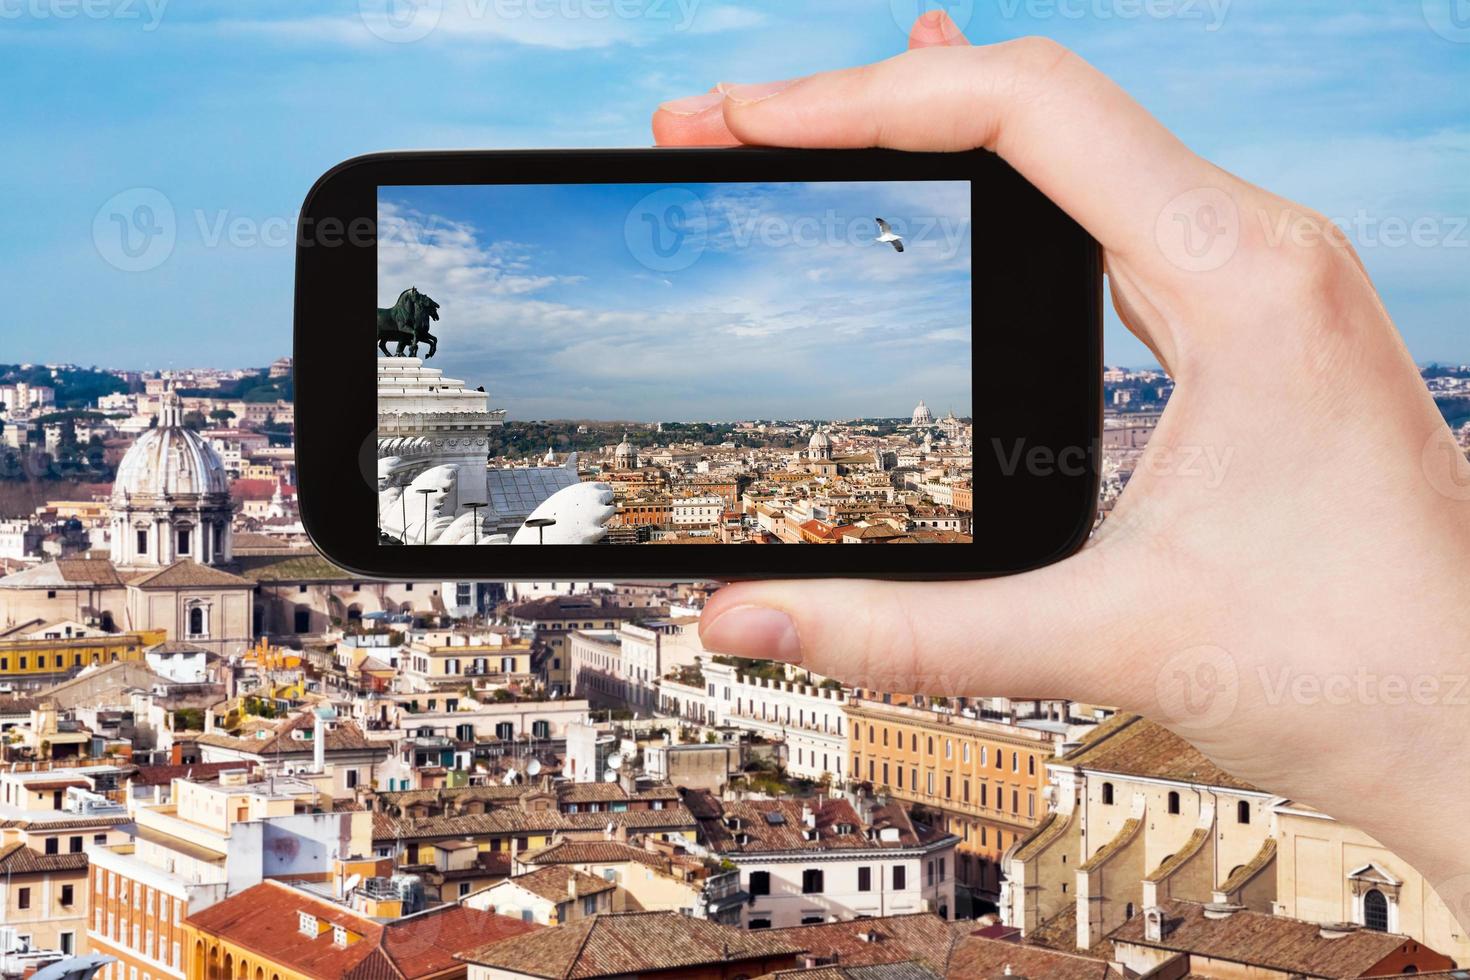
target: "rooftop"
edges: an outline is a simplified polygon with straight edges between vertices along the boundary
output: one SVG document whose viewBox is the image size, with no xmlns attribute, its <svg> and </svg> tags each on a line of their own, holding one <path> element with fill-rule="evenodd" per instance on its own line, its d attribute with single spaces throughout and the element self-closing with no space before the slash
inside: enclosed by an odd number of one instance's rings
<svg viewBox="0 0 1470 980">
<path fill-rule="evenodd" d="M 527 976 L 565 980 L 573 978 L 619 977 L 696 965 L 795 955 L 802 945 L 768 932 L 749 932 L 672 912 L 634 912 L 593 916 L 556 928 L 488 944 L 461 955 L 462 960 Z"/>
</svg>

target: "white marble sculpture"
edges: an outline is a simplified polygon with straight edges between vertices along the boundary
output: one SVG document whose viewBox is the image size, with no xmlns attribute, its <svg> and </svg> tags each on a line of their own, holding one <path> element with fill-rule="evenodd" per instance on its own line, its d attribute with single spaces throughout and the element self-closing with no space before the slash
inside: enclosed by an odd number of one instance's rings
<svg viewBox="0 0 1470 980">
<path fill-rule="evenodd" d="M 542 529 L 524 524 L 511 536 L 486 531 L 498 525 L 498 515 L 489 508 L 459 511 L 457 488 L 458 470 L 452 466 L 434 466 L 417 473 L 407 485 L 394 484 L 393 464 L 387 459 L 380 461 L 379 506 L 383 531 L 410 544 L 452 545 L 457 544 L 536 544 L 543 540 L 547 544 L 593 544 L 606 536 L 606 524 L 615 512 L 612 489 L 603 483 L 582 483 L 563 488 L 539 505 L 529 517 L 556 521 Z M 481 525 L 477 534 L 475 520 Z"/>
</svg>

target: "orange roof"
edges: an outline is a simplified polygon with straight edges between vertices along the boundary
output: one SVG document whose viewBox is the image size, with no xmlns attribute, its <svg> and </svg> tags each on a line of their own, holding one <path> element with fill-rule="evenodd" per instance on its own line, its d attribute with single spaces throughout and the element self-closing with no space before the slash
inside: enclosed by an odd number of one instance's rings
<svg viewBox="0 0 1470 980">
<path fill-rule="evenodd" d="M 384 924 L 274 880 L 268 880 L 190 916 L 187 921 L 201 931 L 219 937 L 302 974 L 327 980 L 404 980 L 435 975 L 458 966 L 454 954 L 491 942 L 541 928 L 535 924 L 457 905 L 450 905 Z M 319 924 L 317 936 L 307 936 L 300 927 L 302 913 L 313 916 Z M 344 946 L 336 944 L 333 926 L 341 926 L 355 939 Z"/>
</svg>

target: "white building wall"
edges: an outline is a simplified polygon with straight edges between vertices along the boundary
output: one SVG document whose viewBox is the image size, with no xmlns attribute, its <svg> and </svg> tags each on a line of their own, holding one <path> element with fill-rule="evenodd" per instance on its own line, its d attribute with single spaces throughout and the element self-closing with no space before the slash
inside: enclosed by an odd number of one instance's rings
<svg viewBox="0 0 1470 980">
<path fill-rule="evenodd" d="M 747 928 L 782 928 L 822 922 L 930 911 L 954 918 L 954 843 L 926 852 L 921 849 L 851 853 L 817 852 L 769 857 L 729 854 L 741 874 L 741 886 L 750 892 L 752 872 L 769 874 L 770 893 L 753 896 L 742 911 L 742 924 Z M 821 871 L 821 889 L 814 893 L 803 893 L 808 871 Z M 861 889 L 863 868 L 867 869 L 867 890 Z"/>
</svg>

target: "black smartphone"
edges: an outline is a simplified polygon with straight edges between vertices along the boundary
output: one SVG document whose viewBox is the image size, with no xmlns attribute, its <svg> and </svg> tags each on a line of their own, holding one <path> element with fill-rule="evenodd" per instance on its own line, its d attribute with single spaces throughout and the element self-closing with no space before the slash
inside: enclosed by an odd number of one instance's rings
<svg viewBox="0 0 1470 980">
<path fill-rule="evenodd" d="M 405 578 L 555 579 L 819 576 L 958 578 L 1014 573 L 1064 558 L 1082 545 L 1095 522 L 1101 429 L 1101 255 L 1092 237 L 996 156 L 986 153 L 733 149 L 409 152 L 353 158 L 322 176 L 304 203 L 298 240 L 295 321 L 297 462 L 302 522 L 324 555 L 357 575 Z"/>
</svg>

